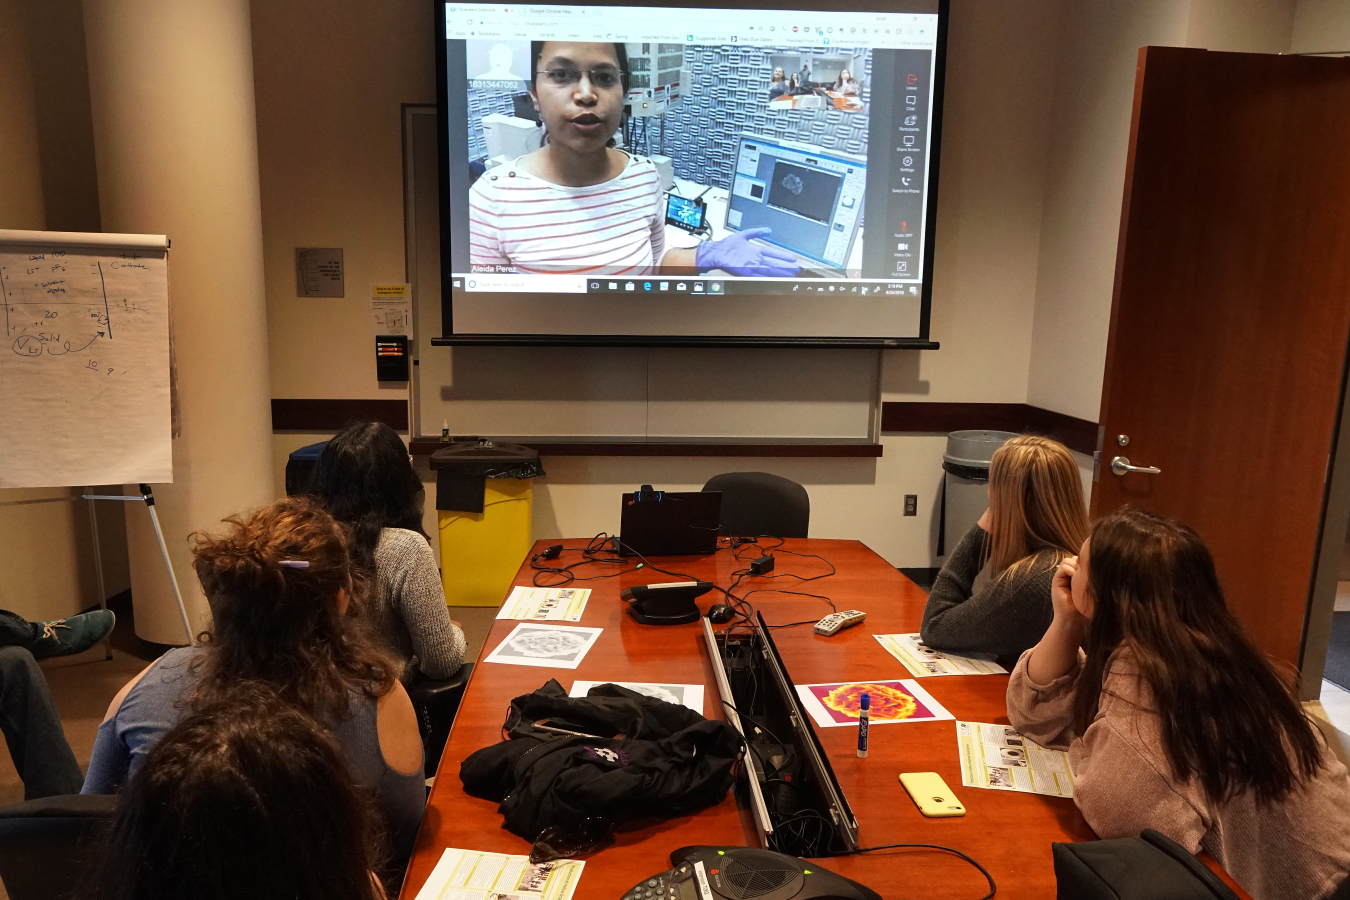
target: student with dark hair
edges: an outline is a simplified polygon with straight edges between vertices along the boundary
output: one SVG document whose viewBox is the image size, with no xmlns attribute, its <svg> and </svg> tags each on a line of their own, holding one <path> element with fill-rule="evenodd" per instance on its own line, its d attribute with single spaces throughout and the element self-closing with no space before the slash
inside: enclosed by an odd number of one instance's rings
<svg viewBox="0 0 1350 900">
<path fill-rule="evenodd" d="M 167 732 L 123 790 L 89 890 L 94 900 L 235 900 L 239 898 L 285 898 L 289 900 L 383 900 L 386 896 L 375 874 L 383 859 L 379 828 L 337 745 L 312 718 L 283 702 L 262 685 L 239 684 L 234 699 L 206 705 Z"/>
<path fill-rule="evenodd" d="M 409 854 L 425 802 L 421 738 L 411 701 L 396 675 L 398 667 L 346 612 L 353 593 L 362 590 L 361 577 L 350 561 L 345 528 L 310 500 L 289 497 L 246 517 L 231 516 L 220 536 L 194 535 L 194 567 L 211 607 L 213 624 L 198 646 L 170 650 L 116 694 L 98 731 L 83 789 L 84 793 L 112 793 L 137 772 L 158 741 L 189 711 L 231 699 L 247 684 L 264 684 L 290 704 L 313 716 L 334 734 L 357 781 L 374 792 L 388 828 L 396 862 Z"/>
<path fill-rule="evenodd" d="M 462 667 L 466 644 L 462 630 L 450 617 L 439 572 L 422 521 L 424 491 L 402 439 L 388 425 L 376 422 L 351 423 L 327 443 L 314 473 L 310 494 L 337 519 L 352 528 L 352 558 L 373 584 L 362 600 L 362 612 L 369 615 L 378 634 L 391 645 L 404 662 L 399 675 L 406 681 L 419 672 L 430 679 L 448 679 Z"/>
<path fill-rule="evenodd" d="M 834 92 L 845 95 L 857 95 L 860 91 L 860 83 L 853 77 L 848 69 L 842 69 L 838 78 L 831 88 Z"/>
<path fill-rule="evenodd" d="M 1210 553 L 1196 533 L 1175 520 L 1127 508 L 1098 521 L 1076 557 L 1063 560 L 1052 584 L 1053 622 L 1041 641 L 1022 656 L 1010 679 L 1006 704 L 1012 726 L 1041 745 L 1067 750 L 1075 776 L 1074 798 L 1089 825 L 1103 838 L 1131 836 L 1148 827 L 1162 832 L 1193 852 L 1204 849 L 1258 900 L 1328 898 L 1350 873 L 1350 780 L 1301 708 L 1292 691 L 1227 610 Z"/>
</svg>

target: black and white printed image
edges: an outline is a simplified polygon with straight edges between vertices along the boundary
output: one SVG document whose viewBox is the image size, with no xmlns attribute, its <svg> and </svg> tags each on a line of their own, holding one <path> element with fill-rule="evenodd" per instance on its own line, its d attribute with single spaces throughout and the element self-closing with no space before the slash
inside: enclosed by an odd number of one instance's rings
<svg viewBox="0 0 1350 900">
<path fill-rule="evenodd" d="M 987 769 L 988 775 L 989 787 L 1009 788 L 1013 788 L 1014 784 L 1010 769 L 991 767 Z"/>
<path fill-rule="evenodd" d="M 1026 768 L 1028 764 L 1025 750 L 1021 748 L 1000 748 L 1000 754 L 1001 760 L 1006 765 Z"/>
<path fill-rule="evenodd" d="M 672 704 L 683 704 L 685 699 L 685 686 L 677 684 L 631 683 L 616 683 L 645 696 L 656 698 Z"/>
<path fill-rule="evenodd" d="M 601 633 L 602 629 L 573 626 L 545 625 L 521 622 L 486 658 L 486 662 L 569 668 L 575 668 Z"/>
</svg>

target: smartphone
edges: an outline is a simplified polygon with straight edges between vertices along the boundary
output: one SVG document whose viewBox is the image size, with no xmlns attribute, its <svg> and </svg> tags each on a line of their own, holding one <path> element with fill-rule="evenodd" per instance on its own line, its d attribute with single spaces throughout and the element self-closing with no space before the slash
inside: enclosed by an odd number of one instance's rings
<svg viewBox="0 0 1350 900">
<path fill-rule="evenodd" d="M 918 807 L 923 815 L 930 817 L 956 817 L 965 815 L 965 809 L 938 774 L 930 772 L 904 773 L 899 775 L 899 780 Z"/>
</svg>

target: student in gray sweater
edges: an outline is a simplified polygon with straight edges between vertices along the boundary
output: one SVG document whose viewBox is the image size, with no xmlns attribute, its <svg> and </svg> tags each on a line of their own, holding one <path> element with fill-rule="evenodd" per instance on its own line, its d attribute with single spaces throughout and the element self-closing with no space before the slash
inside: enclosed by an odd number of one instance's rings
<svg viewBox="0 0 1350 900">
<path fill-rule="evenodd" d="M 1350 783 L 1347 773 L 1303 711 L 1288 686 L 1227 610 L 1210 553 L 1195 531 L 1171 519 L 1126 508 L 1099 521 L 1076 557 L 1065 558 L 1053 578 L 1053 623 L 1040 642 L 1020 659 L 1008 684 L 1007 707 L 1012 727 L 1043 746 L 1066 750 L 1075 776 L 1074 800 L 1089 824 L 1102 839 L 1132 836 L 1153 827 L 1194 853 L 1204 849 L 1257 900 L 1319 900 L 1350 895 Z"/>
<path fill-rule="evenodd" d="M 1007 667 L 1039 640 L 1051 622 L 1050 583 L 1059 560 L 1074 553 L 1089 530 L 1079 468 L 1069 450 L 1057 441 L 1034 435 L 1022 435 L 1007 442 L 992 457 L 989 476 L 989 509 L 953 550 L 932 587 L 920 627 L 923 643 L 937 650 L 989 653 Z"/>
<path fill-rule="evenodd" d="M 424 491 L 402 439 L 386 424 L 375 422 L 351 423 L 330 440 L 322 453 L 309 492 L 337 519 L 353 529 L 353 559 L 373 584 L 360 610 L 403 662 L 402 679 L 407 683 L 420 675 L 434 680 L 452 677 L 464 662 L 465 640 L 462 630 L 449 615 L 440 575 L 422 522 Z"/>
</svg>

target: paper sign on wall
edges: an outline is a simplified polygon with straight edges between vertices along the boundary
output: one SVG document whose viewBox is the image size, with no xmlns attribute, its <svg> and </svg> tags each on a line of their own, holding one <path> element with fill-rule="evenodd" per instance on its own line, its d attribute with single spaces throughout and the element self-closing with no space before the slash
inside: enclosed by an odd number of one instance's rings
<svg viewBox="0 0 1350 900">
<path fill-rule="evenodd" d="M 375 335 L 407 335 L 411 337 L 413 333 L 411 310 L 412 310 L 412 297 L 410 284 L 372 284 L 371 295 L 372 323 Z"/>
</svg>

